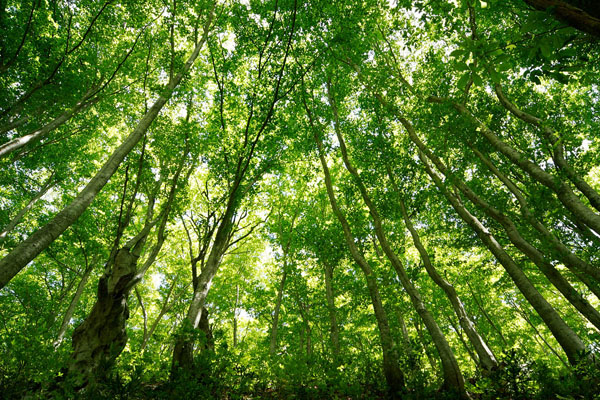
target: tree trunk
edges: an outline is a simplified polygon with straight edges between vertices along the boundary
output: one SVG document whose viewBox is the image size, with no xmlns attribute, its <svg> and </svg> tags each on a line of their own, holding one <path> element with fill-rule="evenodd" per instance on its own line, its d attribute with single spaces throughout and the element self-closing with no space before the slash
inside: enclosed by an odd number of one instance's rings
<svg viewBox="0 0 600 400">
<path fill-rule="evenodd" d="M 600 216 L 593 211 L 586 205 L 581 200 L 573 191 L 569 185 L 564 182 L 558 180 L 552 175 L 533 162 L 528 159 L 525 154 L 512 147 L 502 140 L 484 123 L 472 114 L 464 105 L 456 103 L 452 103 L 453 107 L 472 122 L 479 127 L 479 131 L 494 147 L 508 158 L 513 163 L 524 171 L 534 179 L 543 185 L 554 191 L 561 203 L 573 214 L 574 218 L 588 226 L 597 233 L 600 234 Z"/>
<path fill-rule="evenodd" d="M 335 302 L 335 297 L 333 289 L 333 266 L 328 263 L 324 263 L 326 292 L 327 304 L 330 322 L 330 336 L 332 345 L 334 362 L 336 365 L 339 361 L 340 351 L 339 334 L 339 330 L 336 313 Z"/>
<path fill-rule="evenodd" d="M 305 102 L 305 106 L 313 132 L 313 136 L 318 148 L 319 157 L 322 167 L 325 179 L 325 183 L 330 203 L 333 211 L 341 225 L 344 233 L 345 240 L 353 258 L 358 265 L 365 276 L 379 330 L 379 335 L 383 353 L 383 368 L 387 383 L 391 393 L 394 397 L 404 390 L 404 375 L 399 366 L 399 360 L 396 347 L 392 337 L 387 318 L 382 303 L 376 278 L 370 266 L 366 260 L 360 253 L 354 242 L 354 238 L 351 231 L 348 223 L 338 206 L 333 189 L 331 178 L 325 157 L 322 143 L 314 125 L 314 121 L 308 107 Z"/>
<path fill-rule="evenodd" d="M 331 92 L 330 84 L 328 83 L 328 89 L 329 103 L 332 109 L 334 117 L 334 128 L 340 147 L 344 164 L 356 182 L 364 202 L 368 208 L 373 222 L 376 235 L 384 253 L 390 261 L 416 310 L 423 320 L 432 338 L 441 358 L 444 377 L 444 386 L 450 390 L 455 390 L 463 397 L 468 397 L 464 384 L 464 378 L 451 348 L 439 326 L 425 305 L 421 298 L 420 294 L 407 275 L 402 263 L 392 249 L 383 230 L 382 221 L 378 211 L 371 199 L 358 172 L 349 159 L 344 139 L 341 133 L 336 103 Z"/>
<path fill-rule="evenodd" d="M 496 209 L 478 196 L 463 182 L 457 178 L 448 174 L 447 169 L 440 159 L 431 152 L 416 135 L 412 130 L 409 134 L 413 141 L 425 155 L 429 158 L 442 174 L 445 174 L 448 181 L 452 182 L 473 204 L 481 208 L 488 215 L 499 223 L 506 233 L 510 241 L 537 266 L 555 288 L 589 321 L 600 330 L 600 314 L 560 273 L 545 257 L 543 253 L 523 238 L 514 223 L 508 216 Z"/>
<path fill-rule="evenodd" d="M 487 311 L 486 311 L 477 295 L 472 288 L 470 284 L 467 279 L 467 285 L 471 293 L 472 297 L 478 308 L 484 317 L 488 322 L 493 329 L 499 336 L 504 346 L 508 346 L 508 343 L 503 334 L 501 330 L 494 322 L 491 318 Z"/>
<path fill-rule="evenodd" d="M 457 197 L 450 193 L 439 177 L 432 169 L 423 153 L 419 151 L 419 156 L 428 173 L 438 188 L 449 201 L 459 215 L 476 233 L 481 240 L 503 266 L 523 295 L 545 322 L 561 346 L 572 364 L 577 364 L 579 355 L 585 350 L 585 345 L 573 330 L 568 326 L 556 311 L 536 289 L 512 258 L 508 255 L 490 232 L 482 225 L 480 221 L 465 208 Z"/>
<path fill-rule="evenodd" d="M 85 287 L 93 269 L 92 265 L 88 265 L 79 283 L 75 293 L 64 315 L 57 337 L 53 343 L 54 348 L 57 349 L 63 341 L 65 335 L 71 319 L 73 316 L 80 298 L 84 291 Z"/>
<path fill-rule="evenodd" d="M 234 308 L 233 317 L 233 348 L 237 347 L 238 341 L 237 335 L 238 325 L 237 315 L 238 311 L 239 301 L 239 285 L 236 285 L 236 300 Z"/>
<path fill-rule="evenodd" d="M 536 218 L 530 210 L 528 202 L 514 183 L 493 164 L 491 160 L 474 147 L 470 146 L 472 150 L 477 156 L 500 181 L 506 186 L 516 199 L 519 204 L 521 215 L 541 234 L 545 241 L 551 245 L 554 251 L 552 255 L 564 263 L 588 288 L 600 300 L 600 286 L 598 283 L 600 280 L 600 269 L 589 264 L 578 257 L 565 245 L 543 224 Z"/>
<path fill-rule="evenodd" d="M 487 344 L 477 331 L 471 319 L 467 313 L 462 302 L 453 286 L 439 274 L 433 265 L 425 248 L 421 241 L 418 233 L 411 222 L 402 199 L 400 197 L 399 201 L 400 207 L 404 220 L 405 224 L 411 235 L 415 246 L 418 250 L 426 270 L 428 274 L 436 284 L 443 290 L 450 302 L 462 328 L 476 351 L 480 362 L 484 369 L 491 370 L 497 367 L 497 361 L 493 353 Z"/>
<path fill-rule="evenodd" d="M 275 354 L 277 345 L 277 340 L 278 324 L 280 311 L 285 283 L 287 275 L 287 270 L 284 264 L 284 269 L 278 289 L 277 297 L 274 311 L 273 316 L 271 328 L 270 341 L 269 353 L 272 357 Z"/>
<path fill-rule="evenodd" d="M 168 83 L 166 90 L 162 93 L 126 139 L 113 153 L 97 174 L 93 177 L 82 191 L 61 211 L 48 223 L 33 234 L 14 249 L 0 261 L 0 290 L 4 287 L 9 281 L 40 253 L 45 249 L 69 227 L 74 223 L 87 208 L 116 171 L 123 160 L 141 139 L 168 100 L 171 98 L 173 92 L 190 69 L 206 40 L 213 18 L 215 5 L 213 3 L 204 26 L 203 36 L 177 75 Z"/>
<path fill-rule="evenodd" d="M 168 292 L 165 300 L 157 317 L 152 324 L 149 329 L 147 335 L 145 335 L 144 339 L 140 348 L 140 352 L 143 352 L 147 346 L 150 339 L 153 335 L 163 317 L 168 311 L 171 307 L 169 300 L 173 290 L 176 284 L 176 280 L 174 280 Z"/>
<path fill-rule="evenodd" d="M 135 278 L 138 256 L 134 255 L 129 249 L 121 248 L 115 258 L 114 265 L 109 274 L 104 275 L 99 279 L 97 294 L 97 300 L 90 313 L 81 325 L 76 328 L 73 334 L 72 345 L 73 349 L 68 368 L 68 377 L 76 388 L 80 388 L 99 380 L 103 379 L 125 346 L 127 339 L 125 326 L 129 315 L 128 304 L 127 300 L 131 290 L 131 281 Z"/>
</svg>

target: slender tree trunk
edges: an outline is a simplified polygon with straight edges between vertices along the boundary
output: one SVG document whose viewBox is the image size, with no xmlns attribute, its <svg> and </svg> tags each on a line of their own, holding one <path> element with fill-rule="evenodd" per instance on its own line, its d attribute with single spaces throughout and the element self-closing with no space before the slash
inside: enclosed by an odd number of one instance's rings
<svg viewBox="0 0 600 400">
<path fill-rule="evenodd" d="M 409 134 L 414 142 L 425 155 L 429 158 L 442 174 L 446 175 L 447 180 L 451 182 L 475 205 L 481 208 L 488 215 L 502 226 L 510 241 L 534 263 L 550 282 L 564 297 L 572 305 L 589 321 L 600 330 L 600 314 L 560 273 L 545 257 L 541 251 L 536 248 L 523 238 L 514 223 L 508 216 L 496 209 L 478 196 L 465 184 L 457 178 L 448 174 L 446 166 L 422 143 L 413 130 Z"/>
<path fill-rule="evenodd" d="M 425 337 L 421 328 L 421 323 L 420 319 L 415 319 L 414 324 L 417 331 L 418 336 L 424 352 L 427 358 L 431 368 L 434 373 L 439 370 L 437 363 L 435 359 L 431 354 L 425 340 Z"/>
<path fill-rule="evenodd" d="M 328 89 L 329 103 L 332 109 L 334 117 L 334 128 L 339 142 L 344 164 L 356 182 L 364 202 L 368 208 L 373 222 L 376 235 L 384 253 L 390 261 L 396 271 L 403 286 L 409 295 L 414 307 L 423 320 L 433 340 L 441 359 L 444 378 L 444 386 L 451 390 L 455 390 L 464 397 L 468 397 L 464 385 L 464 378 L 451 348 L 439 326 L 423 302 L 419 292 L 410 280 L 401 261 L 391 248 L 384 231 L 381 218 L 377 209 L 372 201 L 358 172 L 349 159 L 344 139 L 341 133 L 337 107 L 328 82 Z"/>
<path fill-rule="evenodd" d="M 471 293 L 473 299 L 481 313 L 488 322 L 492 328 L 499 336 L 504 346 L 508 346 L 508 343 L 503 334 L 501 330 L 493 321 L 488 313 L 483 306 L 478 296 L 474 291 L 467 279 L 467 285 Z"/>
<path fill-rule="evenodd" d="M 238 325 L 237 315 L 238 311 L 239 301 L 239 285 L 236 285 L 236 300 L 234 308 L 233 319 L 233 348 L 237 347 L 238 341 L 237 335 Z"/>
<path fill-rule="evenodd" d="M 579 337 L 564 321 L 556 311 L 536 289 L 512 258 L 508 255 L 490 232 L 482 225 L 480 221 L 467 210 L 457 197 L 450 193 L 440 178 L 432 169 L 423 153 L 419 151 L 419 156 L 428 173 L 438 188 L 449 201 L 459 215 L 476 233 L 481 240 L 503 266 L 523 295 L 545 322 L 561 346 L 572 364 L 577 364 L 578 356 L 585 350 L 585 346 Z"/>
<path fill-rule="evenodd" d="M 190 337 L 191 332 L 199 327 L 203 312 L 205 309 L 205 301 L 211 286 L 212 280 L 217 272 L 224 254 L 227 249 L 229 234 L 233 226 L 233 218 L 237 203 L 237 190 L 240 181 L 236 181 L 231 190 L 225 212 L 217 230 L 211 250 L 206 263 L 196 281 L 193 297 L 187 312 L 186 318 L 183 322 L 182 331 L 178 336 L 174 346 L 171 369 L 171 379 L 176 379 L 179 373 L 190 373 L 193 367 L 193 342 Z"/>
<path fill-rule="evenodd" d="M 281 307 L 286 278 L 287 278 L 287 269 L 284 264 L 283 272 L 278 289 L 276 302 L 274 311 L 273 316 L 271 328 L 270 341 L 269 353 L 272 357 L 275 354 L 277 346 L 277 337 L 279 316 Z"/>
<path fill-rule="evenodd" d="M 171 98 L 173 92 L 187 73 L 198 56 L 209 32 L 213 18 L 215 5 L 213 4 L 210 9 L 205 23 L 203 35 L 193 51 L 177 75 L 168 84 L 165 91 L 161 94 L 124 142 L 116 149 L 108 160 L 80 193 L 61 211 L 48 223 L 34 233 L 14 249 L 0 261 L 0 290 L 4 287 L 9 281 L 40 253 L 45 249 L 69 227 L 74 223 L 87 208 L 116 171 L 123 160 L 126 156 L 142 138 L 167 101 Z"/>
<path fill-rule="evenodd" d="M 570 186 L 566 183 L 556 179 L 557 178 L 544 170 L 540 166 L 529 160 L 527 156 L 500 139 L 488 126 L 472 114 L 464 105 L 456 103 L 452 103 L 454 107 L 461 114 L 465 116 L 472 122 L 479 127 L 479 131 L 489 142 L 493 146 L 517 166 L 538 182 L 554 191 L 560 201 L 573 215 L 578 220 L 588 226 L 597 233 L 600 234 L 600 216 L 593 211 L 586 205 L 581 200 L 573 191 Z"/>
<path fill-rule="evenodd" d="M 600 280 L 600 269 L 589 264 L 578 257 L 565 245 L 543 224 L 536 218 L 530 210 L 529 204 L 517 186 L 502 172 L 495 166 L 489 158 L 485 156 L 477 149 L 471 146 L 472 150 L 477 156 L 488 168 L 509 190 L 517 200 L 520 207 L 521 213 L 526 220 L 541 234 L 545 241 L 551 245 L 554 251 L 552 255 L 564 263 L 588 288 L 600 300 L 600 286 L 598 283 Z"/>
<path fill-rule="evenodd" d="M 454 331 L 455 331 L 458 338 L 461 343 L 466 351 L 473 362 L 475 366 L 481 365 L 480 361 L 478 357 L 471 348 L 469 344 L 465 339 L 463 335 L 464 330 L 455 324 L 451 316 L 444 311 L 443 312 L 444 316 Z"/>
<path fill-rule="evenodd" d="M 406 352 L 409 353 L 411 349 L 411 343 L 407 328 L 406 323 L 402 314 L 399 309 L 396 309 L 396 315 L 401 328 L 402 338 L 405 349 Z"/>
<path fill-rule="evenodd" d="M 141 296 L 137 287 L 136 286 L 134 292 L 135 290 L 136 297 L 140 306 L 142 310 L 143 322 L 143 341 L 146 341 L 148 336 L 148 318 L 146 309 L 144 305 L 143 300 Z"/>
<path fill-rule="evenodd" d="M 554 348 L 543 336 L 532 322 L 530 318 L 528 317 L 526 312 L 523 311 L 520 307 L 513 303 L 512 304 L 513 306 L 527 323 L 532 329 L 537 337 L 539 337 L 544 344 L 560 361 L 565 367 L 569 368 L 569 367 L 565 360 L 561 356 Z"/>
<path fill-rule="evenodd" d="M 329 171 L 325 157 L 322 143 L 314 125 L 314 121 L 308 107 L 305 102 L 305 106 L 313 132 L 313 136 L 318 148 L 319 156 L 325 179 L 325 183 L 330 203 L 333 211 L 341 225 L 344 233 L 344 237 L 354 260 L 359 266 L 365 276 L 379 330 L 379 335 L 383 353 L 383 368 L 387 383 L 390 390 L 394 396 L 404 389 L 404 375 L 400 369 L 399 364 L 399 360 L 396 347 L 392 337 L 387 318 L 382 303 L 376 278 L 370 266 L 366 260 L 360 253 L 354 242 L 354 238 L 349 225 L 345 217 L 342 213 L 337 204 Z"/>
<path fill-rule="evenodd" d="M 335 304 L 335 297 L 333 287 L 333 266 L 329 263 L 324 263 L 326 292 L 327 304 L 330 322 L 330 337 L 332 345 L 334 363 L 338 364 L 340 354 L 339 331 L 337 320 Z"/>
<path fill-rule="evenodd" d="M 498 99 L 504 107 L 519 119 L 540 129 L 544 137 L 551 144 L 551 152 L 554 163 L 558 170 L 564 173 L 580 192 L 586 196 L 590 203 L 596 210 L 600 211 L 600 194 L 585 181 L 569 164 L 565 157 L 565 150 L 560 137 L 551 127 L 544 123 L 541 119 L 521 110 L 508 99 L 504 94 L 500 85 L 496 83 L 494 87 Z"/>
<path fill-rule="evenodd" d="M 100 98 L 91 99 L 90 96 L 94 93 L 97 88 L 91 87 L 74 106 L 66 110 L 50 122 L 38 129 L 23 136 L 15 138 L 5 143 L 0 146 L 0 159 L 4 158 L 29 143 L 35 141 L 41 140 L 51 132 L 63 125 L 73 117 L 99 100 Z"/>
<path fill-rule="evenodd" d="M 149 340 L 153 335 L 163 317 L 168 311 L 171 307 L 169 301 L 171 295 L 176 284 L 176 281 L 174 280 L 168 292 L 164 302 L 159 313 L 159 314 L 150 327 L 148 331 L 147 335 L 144 336 L 144 339 L 140 348 L 140 352 L 144 352 L 147 346 Z"/>
<path fill-rule="evenodd" d="M 56 349 L 59 347 L 63 340 L 71 320 L 73 316 L 82 294 L 93 269 L 92 265 L 88 265 L 84 272 L 73 297 L 64 315 L 57 337 L 53 343 L 54 348 Z"/>
</svg>

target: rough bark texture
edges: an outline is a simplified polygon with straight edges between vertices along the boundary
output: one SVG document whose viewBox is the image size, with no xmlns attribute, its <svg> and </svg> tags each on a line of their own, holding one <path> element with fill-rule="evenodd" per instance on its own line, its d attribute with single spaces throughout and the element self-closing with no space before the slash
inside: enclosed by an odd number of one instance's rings
<svg viewBox="0 0 600 400">
<path fill-rule="evenodd" d="M 68 368 L 68 377 L 76 387 L 82 387 L 103 378 L 108 369 L 112 366 L 127 342 L 127 336 L 125 327 L 129 314 L 127 300 L 131 290 L 130 284 L 136 274 L 136 265 L 138 257 L 132 254 L 128 249 L 122 248 L 117 253 L 111 273 L 100 278 L 98 285 L 97 300 L 87 318 L 74 330 L 72 342 L 73 350 Z"/>
<path fill-rule="evenodd" d="M 185 374 L 193 372 L 194 366 L 194 342 L 188 335 L 193 334 L 193 332 L 185 332 L 179 335 L 175 344 L 173 352 L 172 365 L 172 379 L 177 377 L 181 373 Z M 204 306 L 197 326 L 192 328 L 193 329 L 203 333 L 204 337 L 204 342 L 201 346 L 200 351 L 212 349 L 214 345 L 212 331 L 209 324 L 208 311 Z"/>
</svg>

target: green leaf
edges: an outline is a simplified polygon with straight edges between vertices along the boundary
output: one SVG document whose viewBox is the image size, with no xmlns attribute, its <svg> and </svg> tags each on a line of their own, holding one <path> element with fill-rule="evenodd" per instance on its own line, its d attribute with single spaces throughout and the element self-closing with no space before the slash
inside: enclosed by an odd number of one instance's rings
<svg viewBox="0 0 600 400">
<path fill-rule="evenodd" d="M 470 69 L 468 65 L 466 63 L 462 62 L 456 64 L 456 70 L 461 71 L 466 71 Z"/>
<path fill-rule="evenodd" d="M 468 73 L 466 74 L 465 74 L 458 80 L 457 85 L 460 89 L 464 90 L 466 87 L 470 79 L 470 74 Z"/>
<path fill-rule="evenodd" d="M 450 56 L 456 58 L 462 55 L 466 54 L 466 51 L 462 49 L 456 49 L 450 53 Z"/>
<path fill-rule="evenodd" d="M 475 85 L 479 86 L 483 86 L 483 81 L 481 77 L 476 73 L 473 73 L 472 76 L 473 81 Z"/>
</svg>

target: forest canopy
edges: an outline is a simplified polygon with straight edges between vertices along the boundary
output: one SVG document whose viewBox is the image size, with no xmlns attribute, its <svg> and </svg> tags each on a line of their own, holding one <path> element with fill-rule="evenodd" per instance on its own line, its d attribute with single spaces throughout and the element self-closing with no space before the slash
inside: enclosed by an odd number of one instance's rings
<svg viewBox="0 0 600 400">
<path fill-rule="evenodd" d="M 245 398 L 564 399 L 600 399 L 600 10 L 594 0 L 342 0 L 338 1 L 260 0 L 7 0 L 0 2 L 0 398 Z"/>
</svg>

